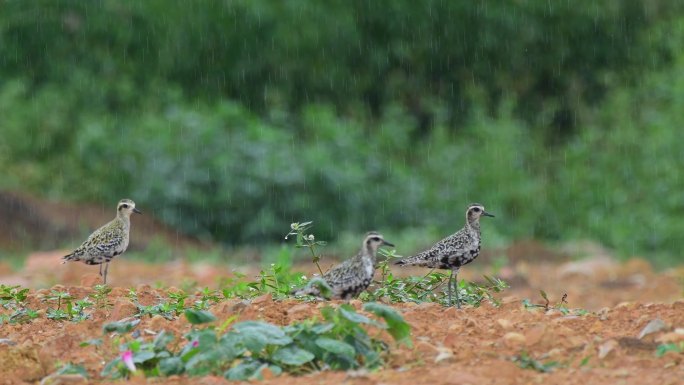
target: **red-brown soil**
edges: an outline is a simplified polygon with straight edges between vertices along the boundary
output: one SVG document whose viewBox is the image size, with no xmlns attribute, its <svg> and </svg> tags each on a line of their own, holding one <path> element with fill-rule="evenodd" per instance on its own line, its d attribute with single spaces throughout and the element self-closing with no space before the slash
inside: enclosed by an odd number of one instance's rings
<svg viewBox="0 0 684 385">
<path fill-rule="evenodd" d="M 581 261 L 534 263 L 521 259 L 495 273 L 511 283 L 512 287 L 500 294 L 503 305 L 497 308 L 487 304 L 477 308 L 468 307 L 458 310 L 433 304 L 394 304 L 412 327 L 413 348 L 394 346 L 385 369 L 370 373 L 321 372 L 301 377 L 282 376 L 264 380 L 264 384 L 484 384 L 684 384 L 684 354 L 671 352 L 656 358 L 655 351 L 659 343 L 684 340 L 683 269 L 656 273 L 644 260 L 636 259 L 620 264 L 603 255 Z M 0 384 L 38 383 L 62 363 L 69 362 L 87 367 L 91 383 L 101 380 L 99 374 L 105 363 L 118 354 L 117 345 L 106 335 L 102 346 L 79 347 L 79 343 L 102 336 L 101 327 L 105 323 L 131 316 L 136 309 L 126 296 L 130 287 L 135 287 L 142 304 L 154 304 L 160 298 L 166 298 L 170 286 L 179 286 L 188 279 L 200 286 L 216 287 L 218 278 L 230 275 L 231 268 L 208 265 L 190 265 L 180 262 L 163 265 L 149 265 L 122 258 L 112 263 L 109 275 L 114 290 L 109 297 L 115 306 L 108 310 L 96 310 L 92 319 L 79 323 L 51 321 L 43 316 L 25 325 L 1 325 L 0 361 L 3 373 Z M 98 283 L 97 268 L 78 264 L 60 265 L 61 252 L 30 255 L 23 271 L 0 276 L 1 283 L 18 283 L 35 288 L 61 283 L 56 289 L 65 290 L 78 299 L 92 292 L 91 285 Z M 212 306 L 211 311 L 222 321 L 237 313 L 239 320 L 260 319 L 283 325 L 315 315 L 325 303 L 303 303 L 295 300 L 275 301 L 268 295 L 247 302 L 231 298 Z M 540 304 L 539 288 L 547 291 L 553 305 L 567 292 L 570 307 L 588 309 L 591 313 L 584 315 L 563 315 L 558 310 L 525 309 L 520 302 L 524 297 Z M 137 329 L 149 334 L 165 329 L 174 333 L 178 339 L 191 328 L 183 316 L 172 321 L 156 316 L 143 319 Z M 524 352 L 541 362 L 556 361 L 562 365 L 548 374 L 520 368 L 511 359 Z M 219 377 L 190 378 L 182 376 L 152 380 L 133 378 L 129 382 L 220 384 L 229 382 Z M 667 327 L 641 339 L 637 338 L 641 330 L 653 319 L 661 319 Z M 30 307 L 45 310 L 47 305 L 39 300 L 49 289 L 31 289 Z M 481 274 L 494 272 L 476 265 L 463 271 L 462 278 L 476 281 Z M 395 270 L 402 274 L 425 274 L 424 270 Z M 61 383 L 77 383 L 78 378 L 64 377 Z M 353 305 L 360 309 L 361 302 L 352 301 Z"/>
</svg>

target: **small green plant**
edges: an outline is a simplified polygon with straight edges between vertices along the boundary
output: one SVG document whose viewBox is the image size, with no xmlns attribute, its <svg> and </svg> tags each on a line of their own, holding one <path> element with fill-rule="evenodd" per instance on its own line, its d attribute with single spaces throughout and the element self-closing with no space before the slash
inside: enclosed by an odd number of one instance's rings
<svg viewBox="0 0 684 385">
<path fill-rule="evenodd" d="M 94 286 L 94 292 L 92 296 L 96 308 L 101 309 L 109 309 L 112 305 L 108 297 L 112 290 L 110 286 L 99 284 Z"/>
<path fill-rule="evenodd" d="M 174 336 L 162 331 L 150 342 L 146 342 L 140 337 L 125 342 L 119 347 L 120 355 L 108 363 L 102 371 L 102 376 L 114 378 L 125 378 L 138 371 L 149 377 L 183 374 L 194 375 L 222 375 L 229 380 L 245 380 L 261 378 L 263 371 L 267 369 L 276 375 L 284 372 L 300 374 L 329 369 L 342 370 L 365 368 L 371 369 L 382 366 L 389 346 L 386 342 L 370 336 L 366 329 L 386 330 L 397 342 L 411 345 L 410 327 L 396 311 L 389 307 L 375 303 L 367 303 L 363 309 L 384 321 L 375 320 L 357 312 L 350 305 L 342 305 L 336 308 L 326 307 L 321 310 L 323 320 L 314 318 L 284 327 L 280 327 L 261 321 L 246 321 L 235 324 L 228 330 L 235 318 L 229 318 L 219 327 L 195 328 L 185 335 L 187 342 L 180 350 L 168 349 Z M 209 312 L 196 309 L 186 309 L 185 316 L 191 324 L 198 325 L 215 321 L 215 317 Z M 116 331 L 120 333 L 130 332 L 136 324 L 117 324 L 105 325 L 105 332 Z"/>
<path fill-rule="evenodd" d="M 26 303 L 29 290 L 28 288 L 22 288 L 18 285 L 14 286 L 0 285 L 0 305 L 5 309 L 11 310 L 10 314 L 0 314 L 0 324 L 6 323 L 15 324 L 19 324 L 29 322 L 38 317 L 38 312 L 29 308 Z"/>
<path fill-rule="evenodd" d="M 175 310 L 178 315 L 181 312 L 185 309 L 185 303 L 189 296 L 185 291 L 180 290 L 176 292 L 169 292 L 168 295 L 172 306 Z"/>
<path fill-rule="evenodd" d="M 307 233 L 307 231 L 311 229 L 313 222 L 311 221 L 301 223 L 297 222 L 292 223 L 290 227 L 290 232 L 285 237 L 286 241 L 291 236 L 295 236 L 296 242 L 295 248 L 307 248 L 310 252 L 312 257 L 312 261 L 316 266 L 321 276 L 323 275 L 322 269 L 320 267 L 319 262 L 321 258 L 317 252 L 316 248 L 326 245 L 326 242 L 322 241 L 317 241 L 313 233 Z"/>
<path fill-rule="evenodd" d="M 72 295 L 67 292 L 62 291 L 52 290 L 43 300 L 47 302 L 56 302 L 57 308 L 49 307 L 46 312 L 46 318 L 59 321 L 64 320 L 70 320 L 75 322 L 79 322 L 87 319 L 90 315 L 85 311 L 92 307 L 93 303 L 88 297 L 75 301 Z"/>
<path fill-rule="evenodd" d="M 29 289 L 27 288 L 23 288 L 19 285 L 11 286 L 0 284 L 0 304 L 5 308 L 15 308 L 22 305 L 26 300 L 28 295 Z"/>
<path fill-rule="evenodd" d="M 528 299 L 523 299 L 522 302 L 524 308 L 529 310 L 541 308 L 545 311 L 552 310 L 550 309 L 558 310 L 561 314 L 566 315 L 571 314 L 579 316 L 585 315 L 589 313 L 587 310 L 578 308 L 579 309 L 572 309 L 568 307 L 567 293 L 563 294 L 563 295 L 560 301 L 554 305 L 551 305 L 550 301 L 548 298 L 547 294 L 544 290 L 540 290 L 540 295 L 544 301 L 544 303 L 533 303 Z"/>
<path fill-rule="evenodd" d="M 226 277 L 221 280 L 219 284 L 219 288 L 224 298 L 239 298 L 246 299 L 254 297 L 259 294 L 258 288 L 252 283 L 246 280 L 246 275 L 235 270 L 233 273 L 233 277 Z"/>
<path fill-rule="evenodd" d="M 496 306 L 500 305 L 499 300 L 492 294 L 501 292 L 510 286 L 504 281 L 495 277 L 490 277 L 486 275 L 482 275 L 486 282 L 485 284 L 479 284 L 471 282 L 462 281 L 457 285 L 457 290 L 461 290 L 459 295 L 462 301 L 477 308 L 485 299 Z"/>
<path fill-rule="evenodd" d="M 261 270 L 257 281 L 249 283 L 248 286 L 252 288 L 255 293 L 263 294 L 270 293 L 276 298 L 285 298 L 289 296 L 293 288 L 302 286 L 306 283 L 305 279 L 301 274 L 293 272 L 283 268 L 281 265 L 271 264 L 269 270 Z"/>
<path fill-rule="evenodd" d="M 140 317 L 148 316 L 152 317 L 156 315 L 159 315 L 169 320 L 172 320 L 181 313 L 184 309 L 180 309 L 172 302 L 165 301 L 161 301 L 154 305 L 143 305 L 136 303 L 138 310 L 137 316 Z"/>
<path fill-rule="evenodd" d="M 43 300 L 51 302 L 56 302 L 57 306 L 56 308 L 48 308 L 46 314 L 47 319 L 59 320 L 69 320 L 69 313 L 72 308 L 72 296 L 67 292 L 51 290 L 50 294 Z M 68 311 L 61 308 L 63 303 L 68 310 Z"/>
<path fill-rule="evenodd" d="M 221 300 L 221 296 L 220 292 L 216 290 L 212 290 L 207 287 L 201 290 L 199 294 L 199 298 L 195 301 L 193 307 L 197 309 L 201 309 L 204 310 L 208 309 L 211 304 L 216 304 Z"/>
<path fill-rule="evenodd" d="M 561 365 L 556 361 L 550 361 L 545 363 L 535 359 L 529 356 L 527 352 L 522 352 L 518 355 L 513 357 L 513 361 L 516 362 L 519 367 L 525 369 L 530 369 L 538 371 L 538 372 L 547 373 L 551 371 Z"/>
<path fill-rule="evenodd" d="M 667 343 L 658 345 L 656 351 L 656 355 L 657 357 L 661 357 L 663 356 L 668 352 L 684 353 L 684 341 L 676 343 Z"/>
</svg>

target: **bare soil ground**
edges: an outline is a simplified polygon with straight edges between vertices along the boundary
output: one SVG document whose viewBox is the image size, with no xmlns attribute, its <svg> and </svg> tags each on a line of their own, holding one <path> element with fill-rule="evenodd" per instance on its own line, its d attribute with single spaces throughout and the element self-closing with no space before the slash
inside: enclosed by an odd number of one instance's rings
<svg viewBox="0 0 684 385">
<path fill-rule="evenodd" d="M 433 304 L 393 304 L 411 325 L 414 348 L 393 345 L 386 368 L 375 372 L 321 372 L 301 377 L 283 376 L 263 380 L 264 384 L 530 384 L 684 384 L 684 354 L 670 352 L 659 358 L 654 354 L 659 344 L 684 340 L 684 267 L 655 272 L 645 259 L 635 258 L 623 263 L 616 262 L 607 251 L 590 243 L 577 243 L 552 250 L 533 241 L 523 241 L 502 250 L 485 250 L 480 258 L 462 271 L 460 278 L 478 282 L 483 274 L 495 275 L 507 281 L 512 287 L 499 295 L 503 306 L 495 307 L 490 304 L 458 310 Z M 89 371 L 89 384 L 104 381 L 99 374 L 105 363 L 118 355 L 117 344 L 107 335 L 102 346 L 79 347 L 80 342 L 102 337 L 102 324 L 131 317 L 137 309 L 127 296 L 130 287 L 135 288 L 142 305 L 154 305 L 176 287 L 187 286 L 216 288 L 220 279 L 231 276 L 234 270 L 256 276 L 255 268 L 203 264 L 189 265 L 181 259 L 162 265 L 145 264 L 123 256 L 112 263 L 109 273 L 112 308 L 96 310 L 90 319 L 79 323 L 54 321 L 44 317 L 48 304 L 40 300 L 52 289 L 67 291 L 77 299 L 92 294 L 94 285 L 101 282 L 96 267 L 75 263 L 62 266 L 60 258 L 67 250 L 34 253 L 28 256 L 23 271 L 16 272 L 0 260 L 0 284 L 30 287 L 29 308 L 38 309 L 42 316 L 25 325 L 0 325 L 0 384 L 38 384 L 63 363 L 81 364 Z M 47 249 L 64 243 L 62 238 L 75 239 L 110 219 L 113 210 L 108 207 L 76 206 L 45 201 L 23 195 L 0 192 L 0 244 L 5 249 L 23 249 L 25 244 L 38 244 Z M 219 323 L 235 314 L 240 321 L 258 319 L 282 325 L 314 316 L 326 303 L 307 303 L 294 300 L 276 301 L 267 295 L 247 301 L 230 298 L 211 307 Z M 184 247 L 202 248 L 200 243 L 159 225 L 149 215 L 137 219 L 133 249 L 142 248 L 161 233 L 165 242 L 182 251 Z M 144 318 L 137 329 L 148 335 L 163 330 L 173 331 L 178 340 L 191 327 L 183 317 L 173 320 L 155 316 Z M 543 303 L 538 290 L 548 293 L 551 304 L 558 303 L 566 293 L 569 308 L 588 310 L 587 314 L 563 314 L 559 310 L 526 309 L 521 302 L 527 297 L 534 303 Z M 229 383 L 221 377 L 190 378 L 177 376 L 163 379 L 132 378 L 127 383 L 210 384 Z M 513 359 L 523 353 L 540 362 L 556 361 L 559 365 L 549 373 L 521 368 Z M 664 327 L 639 339 L 641 332 L 652 320 L 660 319 Z M 63 376 L 44 383 L 86 383 L 81 377 Z M 392 269 L 399 275 L 423 275 L 423 269 Z M 497 269 L 491 268 L 499 255 L 505 255 L 509 263 Z M 314 269 L 308 264 L 297 269 L 310 274 Z M 571 260 L 568 255 L 586 255 L 586 260 Z M 30 234 L 46 234 L 45 238 L 33 239 Z M 334 263 L 324 258 L 324 269 Z M 354 306 L 360 310 L 361 303 L 352 300 Z"/>
<path fill-rule="evenodd" d="M 265 379 L 264 384 L 457 384 L 637 384 L 684 384 L 684 354 L 671 352 L 659 358 L 655 354 L 658 344 L 684 340 L 683 268 L 654 273 L 646 261 L 638 259 L 619 264 L 606 255 L 578 261 L 531 262 L 520 258 L 498 272 L 498 276 L 508 280 L 512 287 L 501 294 L 502 306 L 497 308 L 489 304 L 457 310 L 433 304 L 395 304 L 412 327 L 413 348 L 393 346 L 386 369 L 375 372 L 322 372 L 301 377 L 283 376 Z M 192 280 L 200 286 L 216 287 L 217 280 L 231 274 L 231 268 L 206 265 L 190 265 L 180 262 L 163 265 L 147 265 L 123 258 L 112 263 L 109 277 L 114 288 L 109 297 L 114 306 L 107 310 L 96 310 L 91 319 L 80 323 L 58 322 L 42 317 L 22 325 L 2 325 L 0 331 L 0 359 L 3 375 L 0 384 L 38 383 L 63 362 L 85 365 L 90 375 L 89 384 L 102 380 L 99 374 L 105 363 L 119 354 L 107 335 L 102 346 L 78 347 L 81 342 L 102 336 L 102 324 L 132 316 L 137 309 L 126 296 L 129 287 L 135 287 L 141 304 L 152 305 L 186 280 Z M 92 286 L 99 282 L 97 268 L 78 264 L 61 265 L 59 259 L 63 252 L 33 254 L 28 259 L 24 270 L 16 274 L 0 264 L 0 282 L 7 284 L 17 283 L 34 288 L 60 283 L 55 289 L 65 290 L 79 299 L 93 292 Z M 283 325 L 315 315 L 325 303 L 306 303 L 295 300 L 277 301 L 266 295 L 247 302 L 232 298 L 216 304 L 210 310 L 222 321 L 237 313 L 239 320 L 261 319 Z M 524 297 L 541 304 L 539 289 L 546 290 L 553 305 L 566 293 L 569 307 L 589 310 L 585 315 L 565 315 L 556 310 L 526 309 L 521 302 Z M 182 316 L 174 321 L 156 316 L 143 319 L 137 329 L 151 333 L 165 329 L 180 337 L 191 327 Z M 524 353 L 541 362 L 557 361 L 560 365 L 549 373 L 520 368 L 513 358 Z M 181 376 L 154 380 L 132 377 L 131 382 L 220 384 L 228 381 L 217 377 L 190 378 Z M 45 310 L 47 305 L 39 299 L 50 289 L 31 289 L 29 307 Z M 663 320 L 665 328 L 641 338 L 637 338 L 644 327 L 654 319 Z M 492 272 L 475 266 L 462 272 L 463 279 L 477 280 L 480 274 Z M 78 383 L 78 378 L 59 378 L 60 383 Z M 401 274 L 424 274 L 424 270 L 402 270 Z M 361 302 L 351 301 L 359 309 Z"/>
</svg>

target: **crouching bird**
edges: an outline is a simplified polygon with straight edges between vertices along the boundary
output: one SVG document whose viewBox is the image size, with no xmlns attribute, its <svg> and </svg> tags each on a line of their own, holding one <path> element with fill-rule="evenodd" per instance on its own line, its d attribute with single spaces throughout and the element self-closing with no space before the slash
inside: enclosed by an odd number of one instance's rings
<svg viewBox="0 0 684 385">
<path fill-rule="evenodd" d="M 377 250 L 382 246 L 395 247 L 392 243 L 386 241 L 382 235 L 376 232 L 370 232 L 365 235 L 360 251 L 353 257 L 332 268 L 324 274 L 322 278 L 332 290 L 331 295 L 333 299 L 343 299 L 347 300 L 355 297 L 368 288 L 371 282 L 375 272 Z M 313 295 L 319 297 L 323 297 L 320 288 L 315 285 L 311 284 L 306 287 L 298 290 L 293 291 L 293 295 Z"/>
</svg>

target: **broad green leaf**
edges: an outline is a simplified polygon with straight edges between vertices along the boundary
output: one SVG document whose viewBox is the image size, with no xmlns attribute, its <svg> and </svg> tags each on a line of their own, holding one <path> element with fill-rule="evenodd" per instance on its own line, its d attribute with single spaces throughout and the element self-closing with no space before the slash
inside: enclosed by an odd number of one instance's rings
<svg viewBox="0 0 684 385">
<path fill-rule="evenodd" d="M 353 359 L 356 354 L 354 347 L 344 342 L 325 337 L 319 337 L 316 341 L 316 345 L 325 350 L 332 353 L 343 356 Z"/>
<path fill-rule="evenodd" d="M 272 357 L 275 361 L 283 364 L 297 366 L 302 365 L 309 362 L 315 358 L 314 354 L 308 351 L 293 345 L 281 348 L 274 353 Z"/>
<path fill-rule="evenodd" d="M 173 341 L 174 337 L 172 333 L 164 331 L 162 331 L 154 337 L 154 348 L 158 350 L 165 348 L 169 343 Z"/>
<path fill-rule="evenodd" d="M 116 332 L 121 334 L 129 332 L 141 321 L 137 319 L 129 322 L 114 322 L 103 325 L 103 333 Z"/>
<path fill-rule="evenodd" d="M 363 310 L 371 312 L 384 319 L 387 324 L 387 330 L 397 342 L 403 343 L 410 347 L 412 346 L 412 342 L 410 338 L 410 325 L 404 320 L 402 316 L 391 307 L 377 303 L 367 303 L 363 306 Z"/>
<path fill-rule="evenodd" d="M 142 351 L 133 354 L 133 362 L 136 363 L 143 363 L 148 360 L 155 358 L 155 353 L 151 351 Z"/>
<path fill-rule="evenodd" d="M 261 379 L 261 372 L 264 368 L 268 367 L 268 364 L 257 361 L 244 361 L 225 372 L 224 377 L 229 380 L 242 380 L 257 379 Z"/>
<path fill-rule="evenodd" d="M 184 364 L 181 358 L 177 357 L 171 357 L 163 359 L 159 363 L 159 370 L 161 375 L 168 376 L 172 375 L 181 374 L 184 372 Z"/>
<path fill-rule="evenodd" d="M 252 352 L 260 352 L 267 344 L 274 345 L 278 345 L 282 346 L 291 343 L 292 339 L 284 333 L 282 329 L 276 326 L 260 321 L 246 321 L 234 325 L 233 330 L 238 333 L 245 347 Z"/>
<path fill-rule="evenodd" d="M 359 323 L 372 324 L 378 326 L 377 322 L 363 315 L 356 312 L 352 306 L 348 305 L 340 305 L 339 310 L 340 314 L 346 319 L 355 323 Z"/>
<path fill-rule="evenodd" d="M 89 376 L 87 370 L 81 365 L 75 365 L 70 363 L 63 366 L 59 369 L 57 370 L 55 374 L 59 375 L 70 374 L 75 375 L 79 375 L 87 379 Z"/>
<path fill-rule="evenodd" d="M 331 323 L 325 323 L 321 324 L 318 324 L 314 325 L 311 329 L 312 332 L 318 334 L 322 334 L 326 333 L 330 331 L 334 328 L 335 325 Z"/>
<path fill-rule="evenodd" d="M 199 324 L 212 322 L 216 320 L 216 317 L 211 313 L 207 311 L 187 308 L 184 313 L 188 321 L 192 324 Z"/>
</svg>

